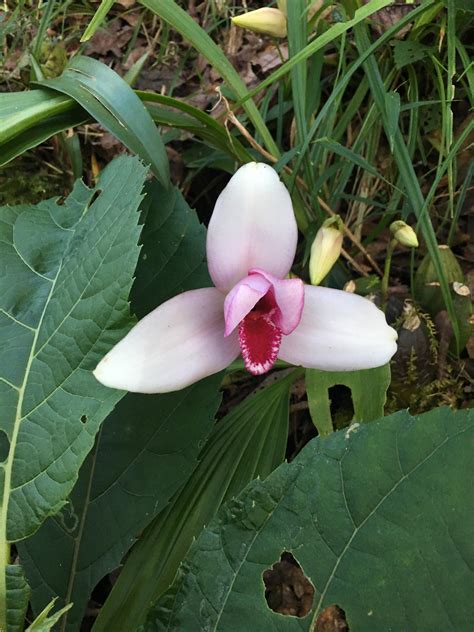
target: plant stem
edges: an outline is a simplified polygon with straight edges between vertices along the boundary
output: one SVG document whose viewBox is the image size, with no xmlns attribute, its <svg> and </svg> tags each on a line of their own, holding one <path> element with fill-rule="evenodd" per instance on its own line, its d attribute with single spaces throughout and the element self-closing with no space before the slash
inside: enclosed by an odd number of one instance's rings
<svg viewBox="0 0 474 632">
<path fill-rule="evenodd" d="M 382 306 L 384 310 L 386 305 L 388 293 L 388 286 L 391 264 L 392 256 L 395 248 L 398 243 L 396 239 L 392 239 L 388 245 L 385 263 L 383 276 L 381 285 L 382 301 Z"/>
</svg>

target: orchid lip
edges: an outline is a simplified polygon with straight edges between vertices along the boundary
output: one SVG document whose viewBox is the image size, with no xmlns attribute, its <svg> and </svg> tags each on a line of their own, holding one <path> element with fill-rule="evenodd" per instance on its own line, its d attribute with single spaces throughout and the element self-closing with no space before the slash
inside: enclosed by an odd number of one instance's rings
<svg viewBox="0 0 474 632">
<path fill-rule="evenodd" d="M 300 279 L 281 279 L 258 268 L 252 268 L 247 276 L 236 284 L 226 297 L 224 306 L 225 328 L 225 336 L 229 335 L 238 327 L 239 343 L 246 367 L 252 374 L 260 374 L 268 371 L 277 359 L 283 335 L 291 333 L 297 326 L 301 318 L 304 301 L 304 288 Z"/>
</svg>

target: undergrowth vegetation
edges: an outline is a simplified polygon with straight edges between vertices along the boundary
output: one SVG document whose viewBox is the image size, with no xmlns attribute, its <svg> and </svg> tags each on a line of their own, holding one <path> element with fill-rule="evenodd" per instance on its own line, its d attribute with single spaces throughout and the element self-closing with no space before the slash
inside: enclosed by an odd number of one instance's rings
<svg viewBox="0 0 474 632">
<path fill-rule="evenodd" d="M 342 0 L 232 1 L 118 0 L 4 0 L 0 11 L 0 395 L 1 399 L 0 630 L 188 631 L 203 630 L 420 631 L 472 630 L 472 499 L 467 483 L 471 475 L 473 342 L 472 325 L 474 166 L 474 7 L 470 0 Z M 230 347 L 234 335 L 237 353 L 211 370 L 193 371 L 198 360 L 212 355 L 211 342 L 194 343 L 206 326 L 178 330 L 179 314 L 136 351 L 144 317 L 188 292 L 214 286 L 229 297 L 241 274 L 228 288 L 216 272 L 214 234 L 220 235 L 221 263 L 239 241 L 257 246 L 244 273 L 268 285 L 224 337 Z M 285 330 L 278 287 L 295 288 L 288 314 L 295 308 L 297 290 L 321 300 L 321 333 L 306 337 L 308 360 L 294 361 L 284 342 L 299 331 Z M 259 371 L 249 354 L 249 313 L 266 320 L 256 339 L 277 331 L 279 356 Z M 273 245 L 276 269 L 296 219 L 295 257 L 284 272 L 260 268 Z M 398 333 L 397 350 L 389 362 L 383 355 L 386 322 Z M 168 339 L 179 362 L 152 360 Z M 272 166 L 245 179 L 238 167 L 254 162 Z M 211 228 L 224 204 L 233 227 Z M 102 379 L 97 365 L 104 357 L 115 376 Z M 145 388 L 136 375 L 151 373 L 153 386 Z M 325 307 L 325 296 L 335 296 L 333 307 Z M 282 183 L 270 184 L 275 171 Z"/>
</svg>

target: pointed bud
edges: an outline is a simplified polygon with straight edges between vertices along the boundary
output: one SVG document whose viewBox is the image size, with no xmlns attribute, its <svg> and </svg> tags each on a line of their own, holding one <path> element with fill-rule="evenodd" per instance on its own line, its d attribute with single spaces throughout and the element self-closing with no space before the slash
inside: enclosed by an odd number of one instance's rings
<svg viewBox="0 0 474 632">
<path fill-rule="evenodd" d="M 402 245 L 412 248 L 417 248 L 419 244 L 416 234 L 412 227 L 408 225 L 402 220 L 393 222 L 390 226 L 390 229 L 395 239 Z"/>
<path fill-rule="evenodd" d="M 254 32 L 266 34 L 279 38 L 286 37 L 287 31 L 287 23 L 285 14 L 278 9 L 272 8 L 261 8 L 256 10 L 250 11 L 232 18 L 232 22 L 241 28 L 245 28 Z"/>
<path fill-rule="evenodd" d="M 324 278 L 329 272 L 339 257 L 342 249 L 343 233 L 343 224 L 340 217 L 337 215 L 326 220 L 319 229 L 312 245 L 311 250 L 309 267 L 311 283 L 313 285 L 319 285 Z"/>
</svg>

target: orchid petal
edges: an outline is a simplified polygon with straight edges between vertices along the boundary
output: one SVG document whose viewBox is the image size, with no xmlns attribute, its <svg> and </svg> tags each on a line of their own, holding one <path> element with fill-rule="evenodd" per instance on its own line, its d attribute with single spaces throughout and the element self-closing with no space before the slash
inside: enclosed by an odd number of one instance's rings
<svg viewBox="0 0 474 632">
<path fill-rule="evenodd" d="M 285 277 L 289 271 L 294 258 L 297 242 L 297 227 L 290 196 L 274 169 L 262 163 L 247 163 L 236 172 L 218 198 L 209 225 L 207 236 L 207 257 L 210 274 L 215 286 L 226 293 L 240 280 L 246 276 L 251 268 L 261 268 L 280 278 Z"/>
<path fill-rule="evenodd" d="M 106 386 L 142 393 L 162 393 L 181 389 L 228 366 L 240 353 L 237 333 L 224 339 L 224 322 L 223 311 L 224 295 L 215 288 L 206 288 L 183 293 L 164 303 L 141 320 L 103 359 L 94 371 L 95 377 Z"/>
<path fill-rule="evenodd" d="M 394 329 L 387 325 L 384 314 L 371 301 L 354 294 L 322 287 L 305 286 L 305 302 L 301 322 L 292 334 L 283 338 L 278 357 L 293 364 L 328 371 L 348 371 L 372 368 L 386 364 L 395 353 L 397 335 Z"/>
<path fill-rule="evenodd" d="M 252 309 L 257 303 L 267 292 L 270 288 L 271 284 L 265 277 L 258 274 L 254 274 L 246 277 L 237 283 L 227 295 L 224 304 L 225 328 L 225 335 L 227 336 L 237 327 L 240 322 Z"/>
<path fill-rule="evenodd" d="M 250 275 L 254 276 L 259 275 L 263 276 L 272 285 L 276 303 L 279 309 L 279 314 L 274 323 L 280 328 L 283 334 L 288 335 L 297 327 L 301 319 L 304 305 L 304 283 L 299 279 L 284 279 L 278 278 L 261 269 L 250 269 Z"/>
</svg>

